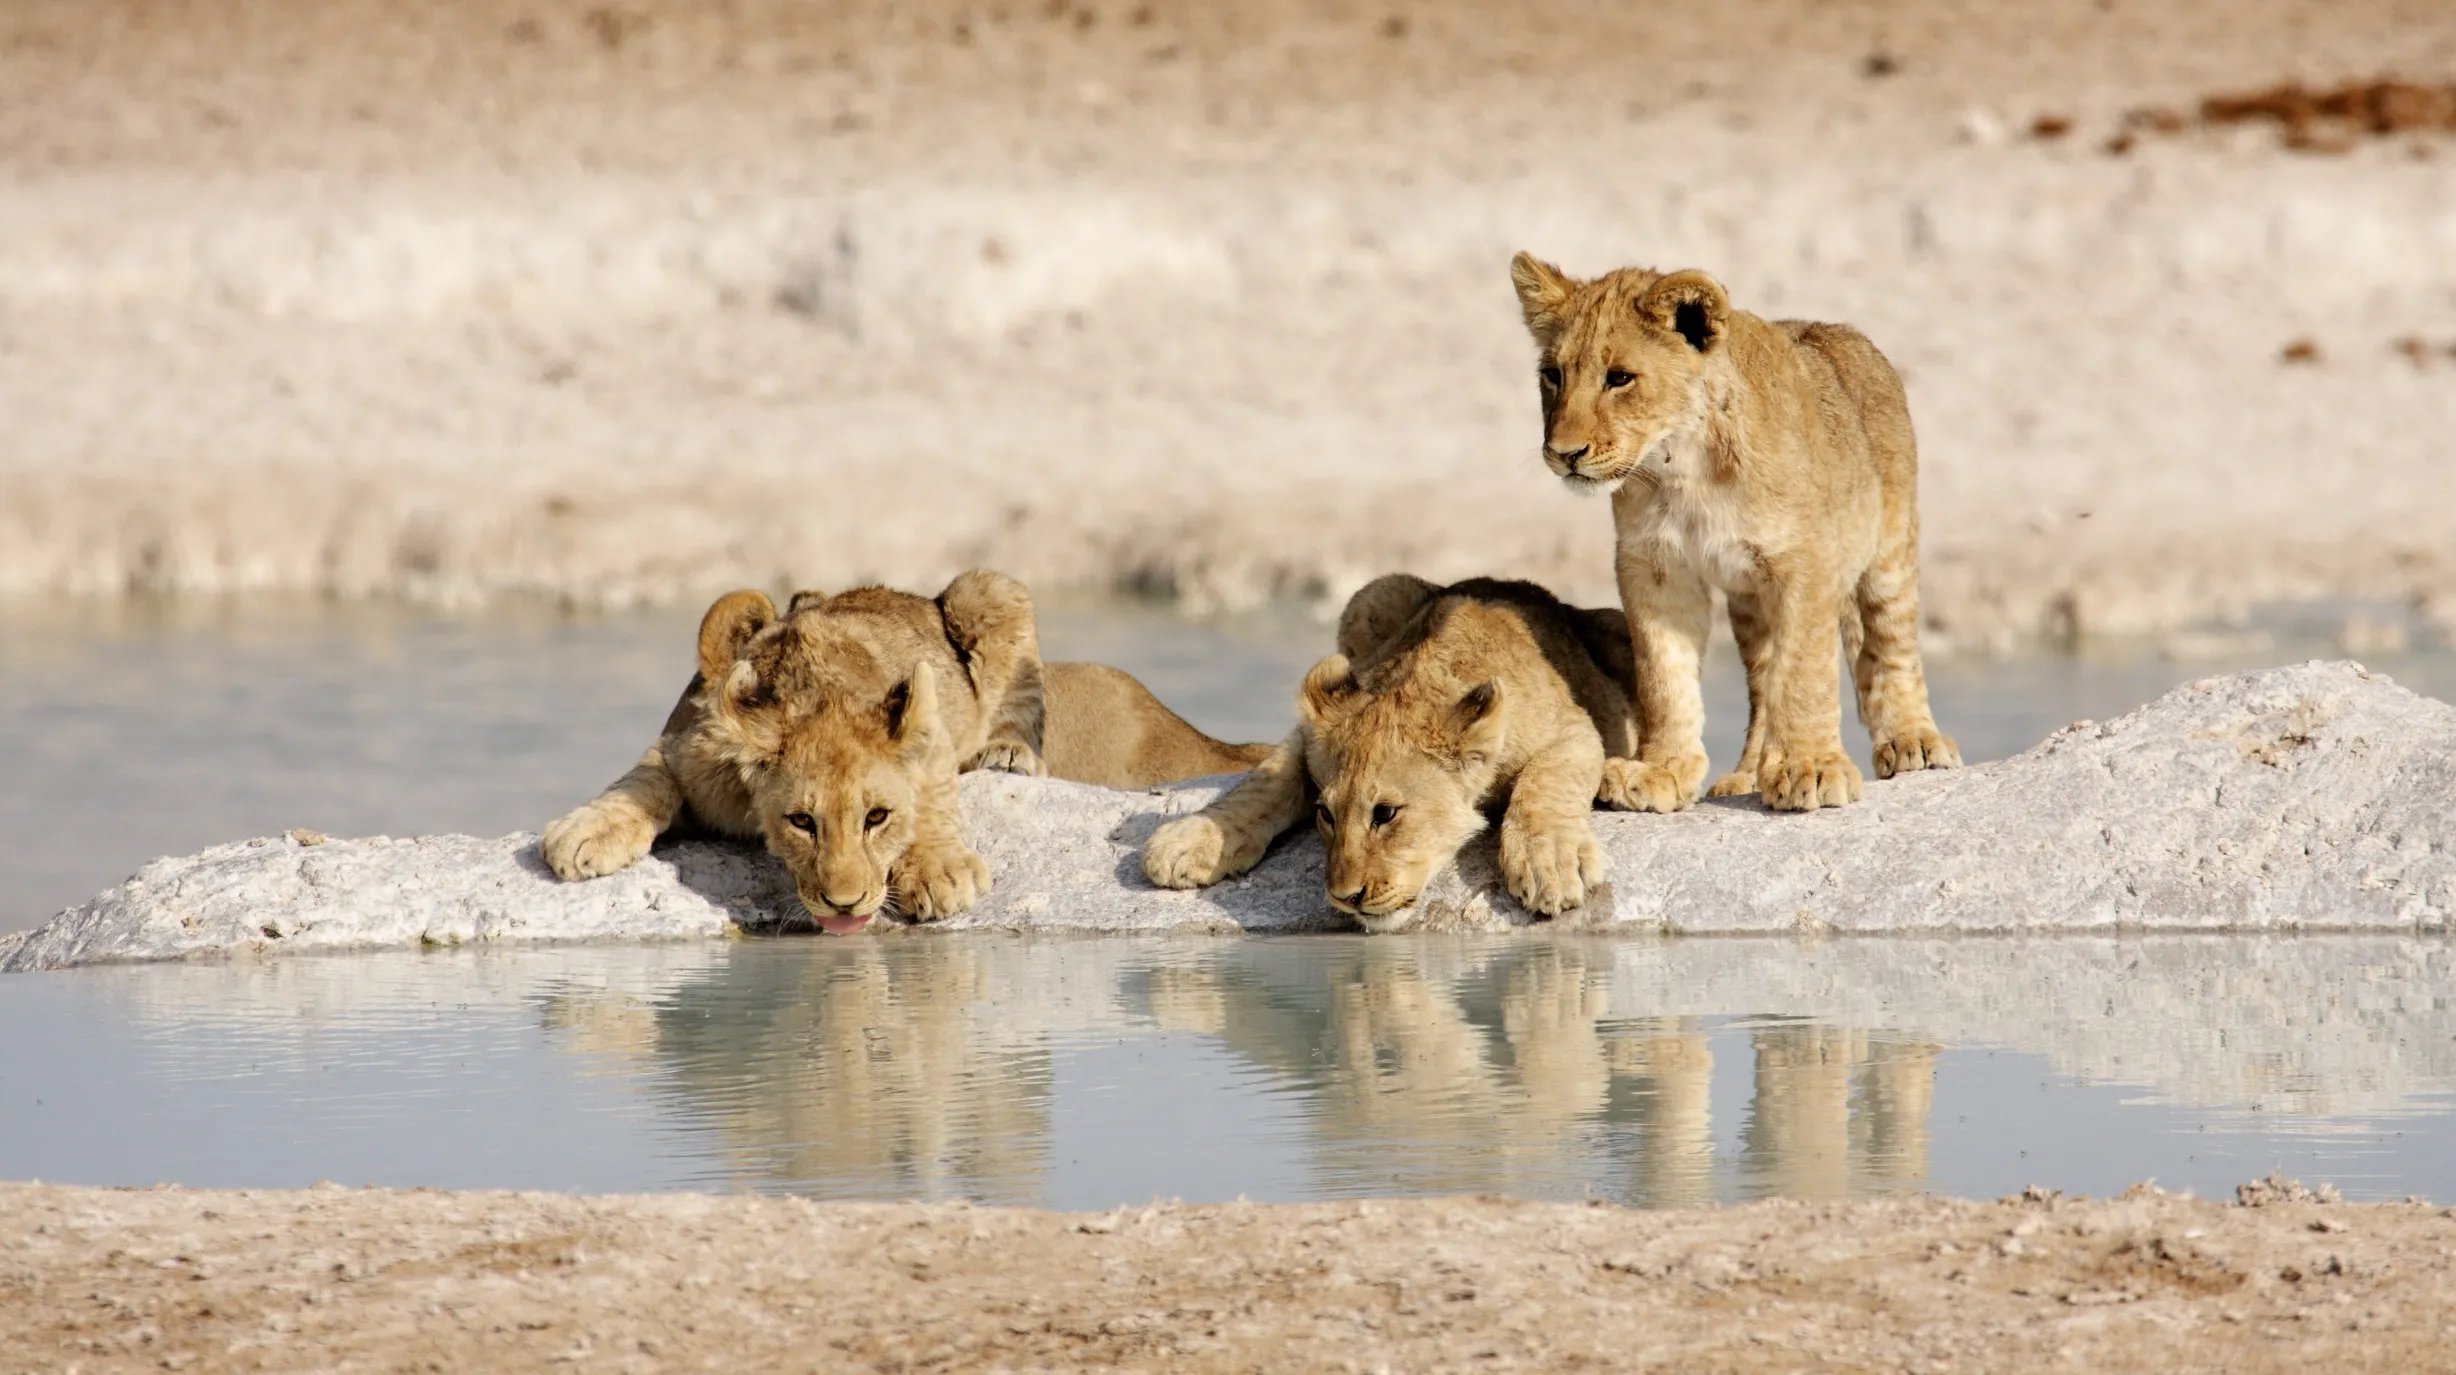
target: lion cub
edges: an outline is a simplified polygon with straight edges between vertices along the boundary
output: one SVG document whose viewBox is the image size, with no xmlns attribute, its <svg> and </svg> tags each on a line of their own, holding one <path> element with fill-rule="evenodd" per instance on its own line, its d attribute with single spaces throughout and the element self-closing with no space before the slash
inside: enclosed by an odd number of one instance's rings
<svg viewBox="0 0 2456 1375">
<path fill-rule="evenodd" d="M 858 930 L 883 909 L 928 921 L 962 911 L 989 887 L 987 865 L 962 843 L 954 780 L 962 769 L 993 768 L 1115 786 L 1139 786 L 1243 768 L 1268 752 L 1264 746 L 1224 746 L 1175 716 L 1129 675 L 1100 665 L 1041 663 L 1031 602 L 1021 583 L 976 569 L 957 577 L 936 600 L 870 586 L 830 597 L 800 592 L 782 615 L 762 591 L 737 591 L 717 600 L 702 618 L 696 672 L 661 733 L 636 766 L 597 797 L 548 826 L 540 847 L 551 870 L 568 881 L 615 872 L 645 855 L 656 837 L 685 816 L 721 834 L 759 838 L 791 871 L 801 901 L 824 931 Z"/>
<path fill-rule="evenodd" d="M 1764 319 L 1730 307 L 1723 287 L 1701 272 L 1625 268 L 1582 282 L 1522 252 L 1512 262 L 1513 281 L 1538 350 L 1546 465 L 1577 491 L 1610 491 L 1617 534 L 1617 575 L 1634 647 L 1640 742 L 1635 758 L 1609 761 L 1602 799 L 1614 806 L 1665 812 L 1690 807 L 1707 772 L 1699 679 L 1712 587 L 1723 590 L 1746 673 L 1751 714 L 1739 763 L 1710 789 L 1715 796 L 1757 793 L 1774 809 L 1809 810 L 1858 800 L 1862 777 L 1843 751 L 1834 664 L 1838 628 L 1879 777 L 1960 764 L 1957 749 L 1933 721 L 1918 648 L 1916 450 L 1902 386 L 1881 352 L 1850 326 Z"/>
<path fill-rule="evenodd" d="M 1549 916 L 1577 907 L 1604 872 L 1589 820 L 1608 748 L 1627 754 L 1635 744 L 1624 630 L 1616 613 L 1575 611 L 1532 584 L 1481 579 L 1442 588 L 1411 576 L 1389 575 L 1361 589 L 1342 612 L 1337 652 L 1309 671 L 1297 700 L 1302 724 L 1243 781 L 1203 811 L 1160 826 L 1142 852 L 1147 876 L 1172 889 L 1208 885 L 1251 869 L 1274 839 L 1312 813 L 1326 845 L 1328 900 L 1372 931 L 1396 930 L 1414 919 L 1408 909 L 1437 869 L 1486 824 L 1485 811 L 1503 807 L 1498 851 L 1505 883 L 1522 906 Z"/>
</svg>

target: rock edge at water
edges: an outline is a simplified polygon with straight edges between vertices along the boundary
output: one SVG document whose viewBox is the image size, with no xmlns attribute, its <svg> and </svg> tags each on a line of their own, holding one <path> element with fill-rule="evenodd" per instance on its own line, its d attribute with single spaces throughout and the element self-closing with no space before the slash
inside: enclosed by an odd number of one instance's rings
<svg viewBox="0 0 2456 1375">
<path fill-rule="evenodd" d="M 2456 916 L 2456 707 L 2414 694 L 2351 663 L 2316 663 L 2189 683 L 2117 721 L 2070 726 L 2012 760 L 1870 784 L 1864 803 L 1836 811 L 1786 817 L 1745 802 L 1710 802 L 1679 816 L 1596 815 L 1613 882 L 1563 925 L 1689 934 L 2168 930 L 2447 932 Z M 650 940 L 716 936 L 800 915 L 778 865 L 750 848 L 696 840 L 669 844 L 623 874 L 562 885 L 543 868 L 531 836 L 334 840 L 257 839 L 158 862 L 32 933 L 0 940 L 0 972 L 247 951 L 370 949 L 484 941 Z M 1160 819 L 1200 808 L 1222 786 L 1215 781 L 1147 793 L 982 773 L 962 784 L 971 841 L 991 863 L 995 886 L 979 905 L 940 928 L 1115 932 L 1278 932 L 1343 928 L 1323 901 L 1320 846 L 1307 834 L 1290 839 L 1249 876 L 1200 893 L 1156 891 L 1140 876 L 1139 846 Z M 1498 892 L 1488 836 L 1431 886 L 1420 908 L 1427 930 L 1499 929 L 1531 920 Z"/>
</svg>

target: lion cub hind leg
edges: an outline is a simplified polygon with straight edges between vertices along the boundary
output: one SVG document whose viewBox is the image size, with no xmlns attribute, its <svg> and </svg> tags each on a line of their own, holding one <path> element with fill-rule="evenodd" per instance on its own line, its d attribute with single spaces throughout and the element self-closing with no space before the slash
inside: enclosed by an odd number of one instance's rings
<svg viewBox="0 0 2456 1375">
<path fill-rule="evenodd" d="M 990 570 L 974 569 L 958 575 L 936 599 L 951 644 L 955 647 L 974 690 L 984 726 L 983 743 L 960 762 L 963 770 L 990 769 L 1044 777 L 1045 683 L 1037 640 L 1035 615 L 1027 589 L 1015 579 Z"/>
<path fill-rule="evenodd" d="M 1304 761 L 1308 740 L 1301 726 L 1249 771 L 1240 782 L 1200 812 L 1163 823 L 1146 842 L 1142 856 L 1145 875 L 1158 887 L 1180 889 L 1203 887 L 1245 873 L 1257 864 L 1277 837 L 1303 820 L 1308 795 Z"/>
<path fill-rule="evenodd" d="M 1939 731 L 1931 710 L 1917 642 L 1918 608 L 1914 551 L 1891 551 L 1861 577 L 1851 611 L 1861 628 L 1852 668 L 1861 719 L 1871 736 L 1873 769 L 1881 780 L 1917 770 L 1959 767 L 1962 762 L 1955 742 Z"/>
<path fill-rule="evenodd" d="M 1582 906 L 1590 888 L 1601 882 L 1607 870 L 1592 831 L 1590 815 L 1605 763 L 1601 739 L 1590 727 L 1532 755 L 1514 782 L 1499 834 L 1499 859 L 1504 882 L 1515 899 L 1529 910 L 1548 917 Z"/>
<path fill-rule="evenodd" d="M 638 764 L 601 794 L 548 825 L 541 839 L 541 853 L 550 869 L 564 881 L 583 880 L 617 872 L 647 855 L 657 836 L 673 824 L 684 801 L 679 784 L 665 766 L 661 744 L 646 751 Z"/>
</svg>

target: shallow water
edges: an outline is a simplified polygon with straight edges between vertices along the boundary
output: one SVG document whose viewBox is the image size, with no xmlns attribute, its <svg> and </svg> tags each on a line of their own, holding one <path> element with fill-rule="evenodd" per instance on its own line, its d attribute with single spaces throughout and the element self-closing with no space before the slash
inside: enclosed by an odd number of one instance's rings
<svg viewBox="0 0 2456 1375">
<path fill-rule="evenodd" d="M 696 612 L 675 611 L 574 619 L 543 611 L 458 619 L 375 607 L 184 605 L 164 611 L 118 606 L 0 609 L 0 829 L 0 933 L 29 928 L 160 856 L 301 826 L 336 834 L 498 833 L 537 828 L 621 773 L 650 739 L 690 671 Z M 1277 739 L 1289 725 L 1294 683 L 1330 642 L 1326 625 L 1289 610 L 1205 626 L 1146 609 L 1050 608 L 1043 616 L 1043 646 L 1051 658 L 1096 658 L 1132 669 L 1194 722 L 1226 738 Z M 1931 670 L 1938 715 L 1972 761 L 2016 753 L 2068 721 L 2127 711 L 2188 677 L 2286 661 L 2296 654 L 2273 648 L 2183 666 L 2152 659 L 1939 663 Z M 1733 758 L 1746 702 L 1727 644 L 1717 644 L 1709 684 L 1709 749 L 1720 762 Z M 2456 653 L 2374 663 L 2422 691 L 2456 696 Z M 1864 759 L 1864 739 L 1849 725 L 1845 737 Z"/>
<path fill-rule="evenodd" d="M 963 940 L 908 935 L 865 940 L 756 939 L 688 946 L 437 953 L 89 970 L 11 979 L 0 1001 L 0 1178 L 213 1186 L 352 1184 L 581 1190 L 755 1189 L 834 1199 L 953 1198 L 1083 1209 L 1174 1198 L 1284 1200 L 1459 1191 L 1650 1205 L 1921 1191 L 1988 1197 L 2038 1185 L 2105 1195 L 2141 1178 L 2211 1196 L 2273 1169 L 2362 1198 L 2456 1197 L 2456 944 L 2394 940 L 1687 941 L 1587 938 Z"/>
</svg>

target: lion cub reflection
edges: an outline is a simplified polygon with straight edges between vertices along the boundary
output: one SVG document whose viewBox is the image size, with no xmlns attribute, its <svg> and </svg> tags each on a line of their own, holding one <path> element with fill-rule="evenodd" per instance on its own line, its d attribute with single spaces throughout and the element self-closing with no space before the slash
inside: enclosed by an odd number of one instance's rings
<svg viewBox="0 0 2456 1375">
<path fill-rule="evenodd" d="M 1329 901 L 1372 931 L 1397 930 L 1413 921 L 1412 905 L 1434 873 L 1500 808 L 1499 865 L 1512 897 L 1547 917 L 1580 906 L 1604 872 L 1589 820 L 1608 752 L 1625 757 L 1634 745 L 1626 630 L 1617 613 L 1576 611 L 1533 584 L 1479 579 L 1444 588 L 1404 575 L 1390 575 L 1357 592 L 1341 616 L 1337 652 L 1310 670 L 1298 698 L 1301 725 L 1239 785 L 1205 810 L 1159 827 L 1143 852 L 1144 869 L 1153 882 L 1173 889 L 1208 885 L 1251 869 L 1274 838 L 1312 813 L 1326 845 Z"/>
</svg>

